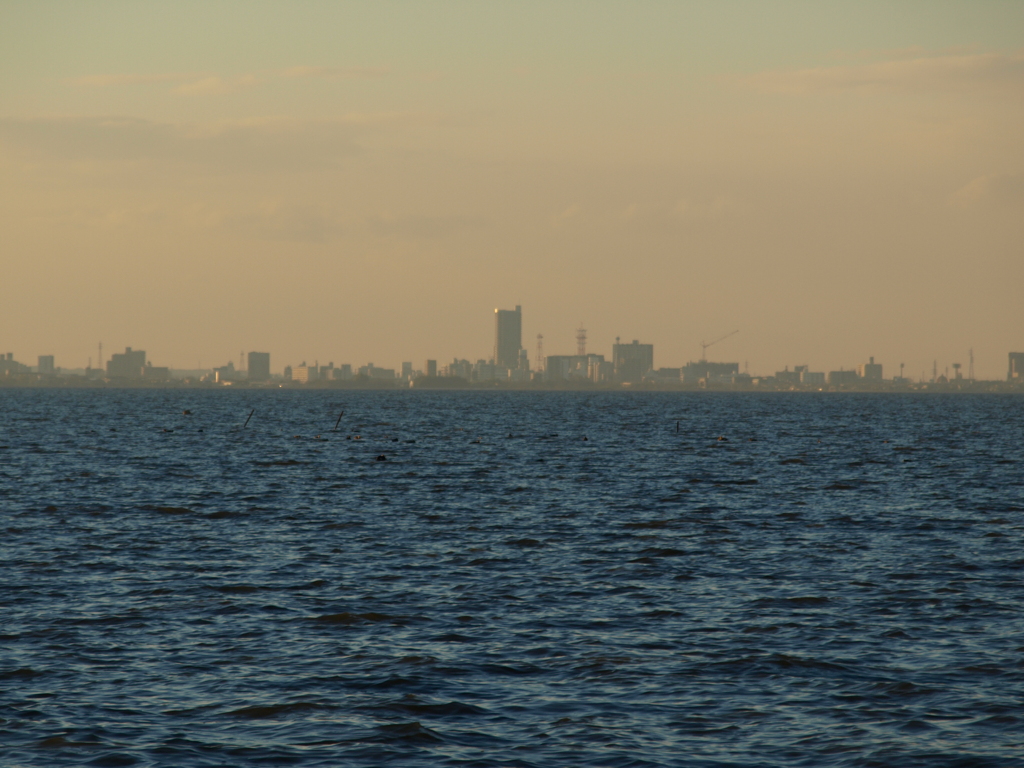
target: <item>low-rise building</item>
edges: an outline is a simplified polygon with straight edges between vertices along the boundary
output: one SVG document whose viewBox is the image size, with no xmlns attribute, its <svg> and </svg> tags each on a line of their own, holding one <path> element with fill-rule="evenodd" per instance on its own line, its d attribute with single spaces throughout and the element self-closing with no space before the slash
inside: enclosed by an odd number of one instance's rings
<svg viewBox="0 0 1024 768">
<path fill-rule="evenodd" d="M 107 363 L 107 375 L 112 378 L 140 378 L 143 374 L 143 369 L 146 364 L 146 352 L 141 350 L 134 350 L 130 347 L 126 347 L 125 353 L 114 353 Z"/>
<path fill-rule="evenodd" d="M 800 383 L 805 386 L 819 387 L 826 385 L 826 376 L 824 372 L 812 372 L 808 370 L 803 370 L 800 374 Z"/>
<path fill-rule="evenodd" d="M 607 383 L 611 382 L 614 376 L 614 365 L 612 361 L 605 361 L 603 355 L 593 355 L 588 365 L 588 378 L 595 384 Z"/>
<path fill-rule="evenodd" d="M 733 376 L 739 373 L 739 363 L 721 363 L 705 361 L 698 362 L 690 362 L 683 366 L 681 374 L 683 382 L 689 384 L 698 384 L 702 381 L 707 382 L 723 382 L 730 381 Z"/>
<path fill-rule="evenodd" d="M 1009 352 L 1009 363 L 1007 380 L 1011 382 L 1020 383 L 1024 382 L 1024 352 Z"/>
<path fill-rule="evenodd" d="M 7 376 L 30 372 L 29 366 L 23 364 L 13 359 L 13 353 L 9 352 L 4 355 L 0 355 L 0 375 Z"/>
<path fill-rule="evenodd" d="M 780 385 L 796 385 L 801 383 L 801 374 L 808 370 L 809 366 L 803 365 L 794 367 L 793 371 L 789 370 L 787 365 L 783 371 L 777 371 L 775 374 L 775 380 Z"/>
<path fill-rule="evenodd" d="M 142 369 L 141 377 L 148 381 L 166 381 L 170 379 L 170 371 L 169 367 L 159 366 L 154 366 L 148 362 Z"/>
<path fill-rule="evenodd" d="M 473 365 L 471 377 L 473 381 L 484 382 L 492 382 L 498 380 L 504 381 L 508 379 L 508 373 L 509 369 L 502 366 L 497 366 L 492 359 L 491 361 L 480 359 Z"/>
<path fill-rule="evenodd" d="M 319 369 L 318 365 L 309 366 L 304 360 L 302 364 L 292 369 L 291 374 L 291 380 L 303 383 L 307 383 L 319 380 Z"/>
<path fill-rule="evenodd" d="M 377 368 L 372 362 L 365 366 L 361 366 L 358 370 L 358 375 L 366 377 L 370 379 L 383 380 L 394 380 L 396 377 L 394 369 Z"/>
<path fill-rule="evenodd" d="M 827 378 L 827 383 L 831 386 L 845 386 L 855 384 L 859 381 L 859 377 L 857 371 L 851 370 L 840 370 L 838 371 L 829 371 Z"/>
<path fill-rule="evenodd" d="M 234 382 L 241 379 L 241 372 L 234 368 L 233 361 L 229 361 L 226 365 L 213 368 L 213 382 L 220 383 Z"/>
<path fill-rule="evenodd" d="M 648 383 L 665 385 L 670 384 L 674 384 L 678 385 L 681 382 L 682 368 L 661 368 L 649 371 L 644 377 L 643 381 Z"/>
<path fill-rule="evenodd" d="M 462 359 L 456 359 L 452 362 L 442 367 L 440 375 L 444 377 L 455 377 L 464 379 L 469 382 L 472 377 L 472 365 L 468 360 Z"/>
<path fill-rule="evenodd" d="M 545 359 L 545 377 L 547 381 L 585 381 L 592 380 L 591 370 L 592 366 L 598 366 L 604 362 L 604 356 L 595 354 L 585 354 L 583 355 L 548 355 Z"/>
</svg>

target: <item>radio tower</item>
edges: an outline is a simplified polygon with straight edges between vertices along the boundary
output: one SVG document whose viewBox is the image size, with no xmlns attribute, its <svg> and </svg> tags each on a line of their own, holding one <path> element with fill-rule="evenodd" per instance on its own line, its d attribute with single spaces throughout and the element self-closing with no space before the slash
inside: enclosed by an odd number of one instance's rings
<svg viewBox="0 0 1024 768">
<path fill-rule="evenodd" d="M 973 382 L 974 380 L 974 369 L 973 348 L 969 348 L 969 366 L 968 379 Z"/>
<path fill-rule="evenodd" d="M 101 341 L 98 344 L 98 367 L 101 371 L 103 367 L 103 355 L 102 350 L 103 346 Z"/>
<path fill-rule="evenodd" d="M 577 356 L 586 356 L 586 342 L 587 338 L 586 336 L 587 332 L 585 328 L 583 328 L 581 322 L 581 326 L 577 330 L 576 336 L 577 346 Z"/>
<path fill-rule="evenodd" d="M 543 372 L 545 368 L 545 361 L 543 349 L 543 335 L 540 333 L 537 334 L 536 365 L 537 371 Z"/>
</svg>

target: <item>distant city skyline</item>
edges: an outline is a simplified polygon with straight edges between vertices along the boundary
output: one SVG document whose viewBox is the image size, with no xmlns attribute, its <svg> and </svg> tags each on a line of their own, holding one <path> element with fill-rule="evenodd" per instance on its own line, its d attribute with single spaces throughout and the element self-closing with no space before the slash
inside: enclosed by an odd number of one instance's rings
<svg viewBox="0 0 1024 768">
<path fill-rule="evenodd" d="M 409 359 L 391 368 L 370 362 L 363 365 L 346 361 L 336 366 L 333 359 L 283 363 L 279 371 L 272 366 L 272 353 L 261 351 L 240 351 L 237 368 L 232 360 L 204 369 L 200 364 L 194 369 L 205 382 L 222 383 L 238 381 L 265 382 L 275 379 L 305 383 L 323 380 L 353 381 L 359 378 L 413 381 L 421 377 L 453 377 L 472 382 L 501 381 L 512 383 L 573 381 L 600 384 L 672 383 L 694 384 L 708 382 L 739 384 L 760 379 L 806 387 L 845 385 L 871 381 L 924 382 L 1002 380 L 977 374 L 973 347 L 967 354 L 967 364 L 957 361 L 940 366 L 937 358 L 933 359 L 930 378 L 924 370 L 917 377 L 907 372 L 905 362 L 898 363 L 899 374 L 891 366 L 889 378 L 883 377 L 884 363 L 873 356 L 855 365 L 816 371 L 807 363 L 777 366 L 775 372 L 750 371 L 749 363 L 708 359 L 708 350 L 740 333 L 737 329 L 701 344 L 701 357 L 677 364 L 673 361 L 655 361 L 654 343 L 624 342 L 617 336 L 609 355 L 587 349 L 587 330 L 581 326 L 575 330 L 576 354 L 543 354 L 540 343 L 532 361 L 522 335 L 523 307 L 517 304 L 513 310 L 494 308 L 493 343 L 491 357 L 453 357 L 450 363 L 426 356 L 421 368 Z M 126 347 L 124 352 L 113 352 L 105 360 L 102 341 L 97 344 L 97 367 L 93 368 L 90 361 L 83 372 L 113 378 L 158 380 L 171 378 L 172 366 L 154 366 L 144 351 Z M 57 365 L 55 355 L 40 355 L 35 367 L 17 361 L 11 351 L 0 357 L 0 376 L 33 372 L 51 375 L 82 368 Z M 1024 353 L 1009 351 L 1006 381 L 1024 381 Z"/>
<path fill-rule="evenodd" d="M 802 364 L 826 372 L 877 358 L 915 378 L 974 355 L 977 377 L 1002 378 L 1007 350 L 1024 349 L 1019 286 L 1024 285 L 1024 98 L 1024 3 L 781 2 L 428 4 L 139 3 L 99 0 L 85 4 L 6 3 L 0 30 L 0 227 L 3 233 L 0 347 L 27 361 L 53 353 L 58 365 L 85 366 L 101 339 L 108 350 L 148 349 L 158 364 L 183 369 L 239 364 L 239 351 L 260 350 L 291 364 L 328 359 L 392 366 L 411 360 L 493 356 L 493 308 L 524 307 L 521 334 L 531 358 L 539 332 L 550 355 L 573 355 L 581 321 L 589 348 L 610 358 L 616 337 L 653 344 L 660 364 L 699 360 L 700 344 L 740 328 L 714 354 L 761 373 Z"/>
<path fill-rule="evenodd" d="M 993 349 L 993 343 L 983 342 L 949 354 L 948 346 L 944 356 L 916 351 L 900 356 L 900 360 L 888 359 L 890 367 L 903 365 L 908 378 L 927 380 L 937 365 L 941 372 L 960 364 L 966 372 L 973 352 L 976 378 L 994 380 L 1004 377 L 1007 351 Z M 478 320 L 473 337 L 491 337 L 475 350 L 460 349 L 452 342 L 436 338 L 432 342 L 433 349 L 451 349 L 450 358 L 495 359 L 494 323 L 504 316 L 506 323 L 519 323 L 518 339 L 524 353 L 532 360 L 536 352 L 526 343 L 536 337 L 528 314 L 524 333 L 521 304 L 514 310 L 493 310 L 495 319 L 489 327 Z M 354 363 L 361 358 L 345 350 L 365 348 L 361 343 L 334 343 L 318 348 L 301 341 L 270 353 L 276 361 L 289 360 L 291 365 L 297 365 L 303 360 L 345 359 Z M 765 355 L 751 355 L 741 329 L 728 334 L 724 342 L 711 348 L 711 357 L 737 359 L 741 366 L 767 375 L 779 363 Z M 251 353 L 247 348 L 231 354 L 195 355 L 191 363 L 187 353 L 173 357 L 161 352 L 161 360 L 176 370 L 212 370 L 230 363 L 240 370 L 246 369 L 245 356 Z M 829 351 L 817 354 L 791 355 L 783 364 L 791 367 L 812 365 L 826 370 L 859 365 L 861 361 L 852 355 Z M 104 356 L 104 365 L 118 345 L 95 341 L 90 349 L 68 355 L 54 352 L 58 367 L 75 368 L 98 367 L 103 346 L 109 351 Z M 578 321 L 556 334 L 543 332 L 546 355 L 570 355 L 577 345 Z M 676 338 L 672 344 L 657 344 L 661 363 L 676 366 L 699 360 L 704 351 L 702 341 L 691 342 L 688 346 L 697 350 L 681 359 L 667 359 L 670 351 L 683 347 Z M 397 365 L 406 360 L 420 360 L 424 354 L 422 350 L 396 358 L 371 350 L 362 357 Z M 587 342 L 591 348 L 610 356 L 620 335 L 607 340 L 594 338 L 592 333 Z M 873 357 L 872 350 L 888 347 L 885 342 L 874 345 L 859 343 L 854 348 L 868 350 L 866 357 Z M 38 351 L 14 352 L 15 359 L 35 360 Z M 3 349 L 23 350 L 25 346 L 9 336 Z M 645 339 L 665 338 L 663 330 L 642 334 Z M 66 342 L 46 345 L 47 350 L 66 350 Z M 446 355 L 428 351 L 430 357 L 443 362 Z M 309 353 L 290 353 L 288 349 L 311 349 Z M 607 327 L 603 322 L 588 322 L 592 326 Z M 172 346 L 179 349 L 184 345 L 179 339 Z M 429 326 L 431 318 L 422 318 L 423 325 Z M 286 363 L 281 363 L 275 371 L 279 374 Z M 1013 348 L 1024 348 L 1023 341 Z M 787 346 L 774 342 L 771 347 Z M 696 334 L 686 334 L 696 340 Z"/>
</svg>

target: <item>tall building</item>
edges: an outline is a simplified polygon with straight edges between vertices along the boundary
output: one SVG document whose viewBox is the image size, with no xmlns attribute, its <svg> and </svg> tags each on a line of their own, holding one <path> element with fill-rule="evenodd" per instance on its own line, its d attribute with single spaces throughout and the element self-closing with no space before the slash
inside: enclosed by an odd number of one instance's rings
<svg viewBox="0 0 1024 768">
<path fill-rule="evenodd" d="M 55 374 L 54 355 L 43 355 L 38 357 L 38 373 L 43 374 Z"/>
<path fill-rule="evenodd" d="M 1010 352 L 1009 355 L 1008 381 L 1020 383 L 1024 380 L 1024 352 Z"/>
<path fill-rule="evenodd" d="M 437 360 L 428 359 L 425 363 L 425 368 L 424 372 L 427 377 L 437 377 Z"/>
<path fill-rule="evenodd" d="M 494 362 L 498 366 L 510 369 L 517 369 L 519 362 L 519 354 L 522 347 L 521 306 L 517 305 L 515 310 L 505 310 L 495 309 L 496 325 L 495 339 Z"/>
<path fill-rule="evenodd" d="M 883 377 L 882 364 L 876 364 L 873 357 L 869 357 L 869 363 L 858 365 L 857 371 L 859 378 L 874 381 L 881 381 Z"/>
<path fill-rule="evenodd" d="M 248 379 L 251 381 L 266 381 L 270 379 L 270 354 L 263 352 L 249 352 L 247 358 Z"/>
<path fill-rule="evenodd" d="M 146 364 L 146 352 L 139 350 L 133 351 L 131 347 L 126 347 L 125 353 L 114 353 L 107 363 L 107 375 L 111 377 L 138 378 L 143 375 L 143 370 Z"/>
<path fill-rule="evenodd" d="M 630 344 L 619 343 L 617 338 L 612 350 L 612 362 L 614 366 L 614 375 L 617 381 L 624 382 L 638 383 L 642 380 L 643 376 L 653 369 L 653 344 L 640 344 L 636 339 Z"/>
</svg>

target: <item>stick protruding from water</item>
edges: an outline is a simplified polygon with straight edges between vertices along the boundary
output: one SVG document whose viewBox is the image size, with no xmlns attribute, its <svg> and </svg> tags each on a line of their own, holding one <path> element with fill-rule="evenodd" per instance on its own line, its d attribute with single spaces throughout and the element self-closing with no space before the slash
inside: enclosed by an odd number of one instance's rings
<svg viewBox="0 0 1024 768">
<path fill-rule="evenodd" d="M 341 418 L 344 416 L 344 410 L 342 410 L 336 421 L 335 427 L 334 427 L 333 431 L 337 431 L 338 426 L 340 423 Z"/>
<path fill-rule="evenodd" d="M 243 425 L 243 430 L 247 425 L 251 419 L 256 409 L 252 409 L 244 424 Z"/>
</svg>

